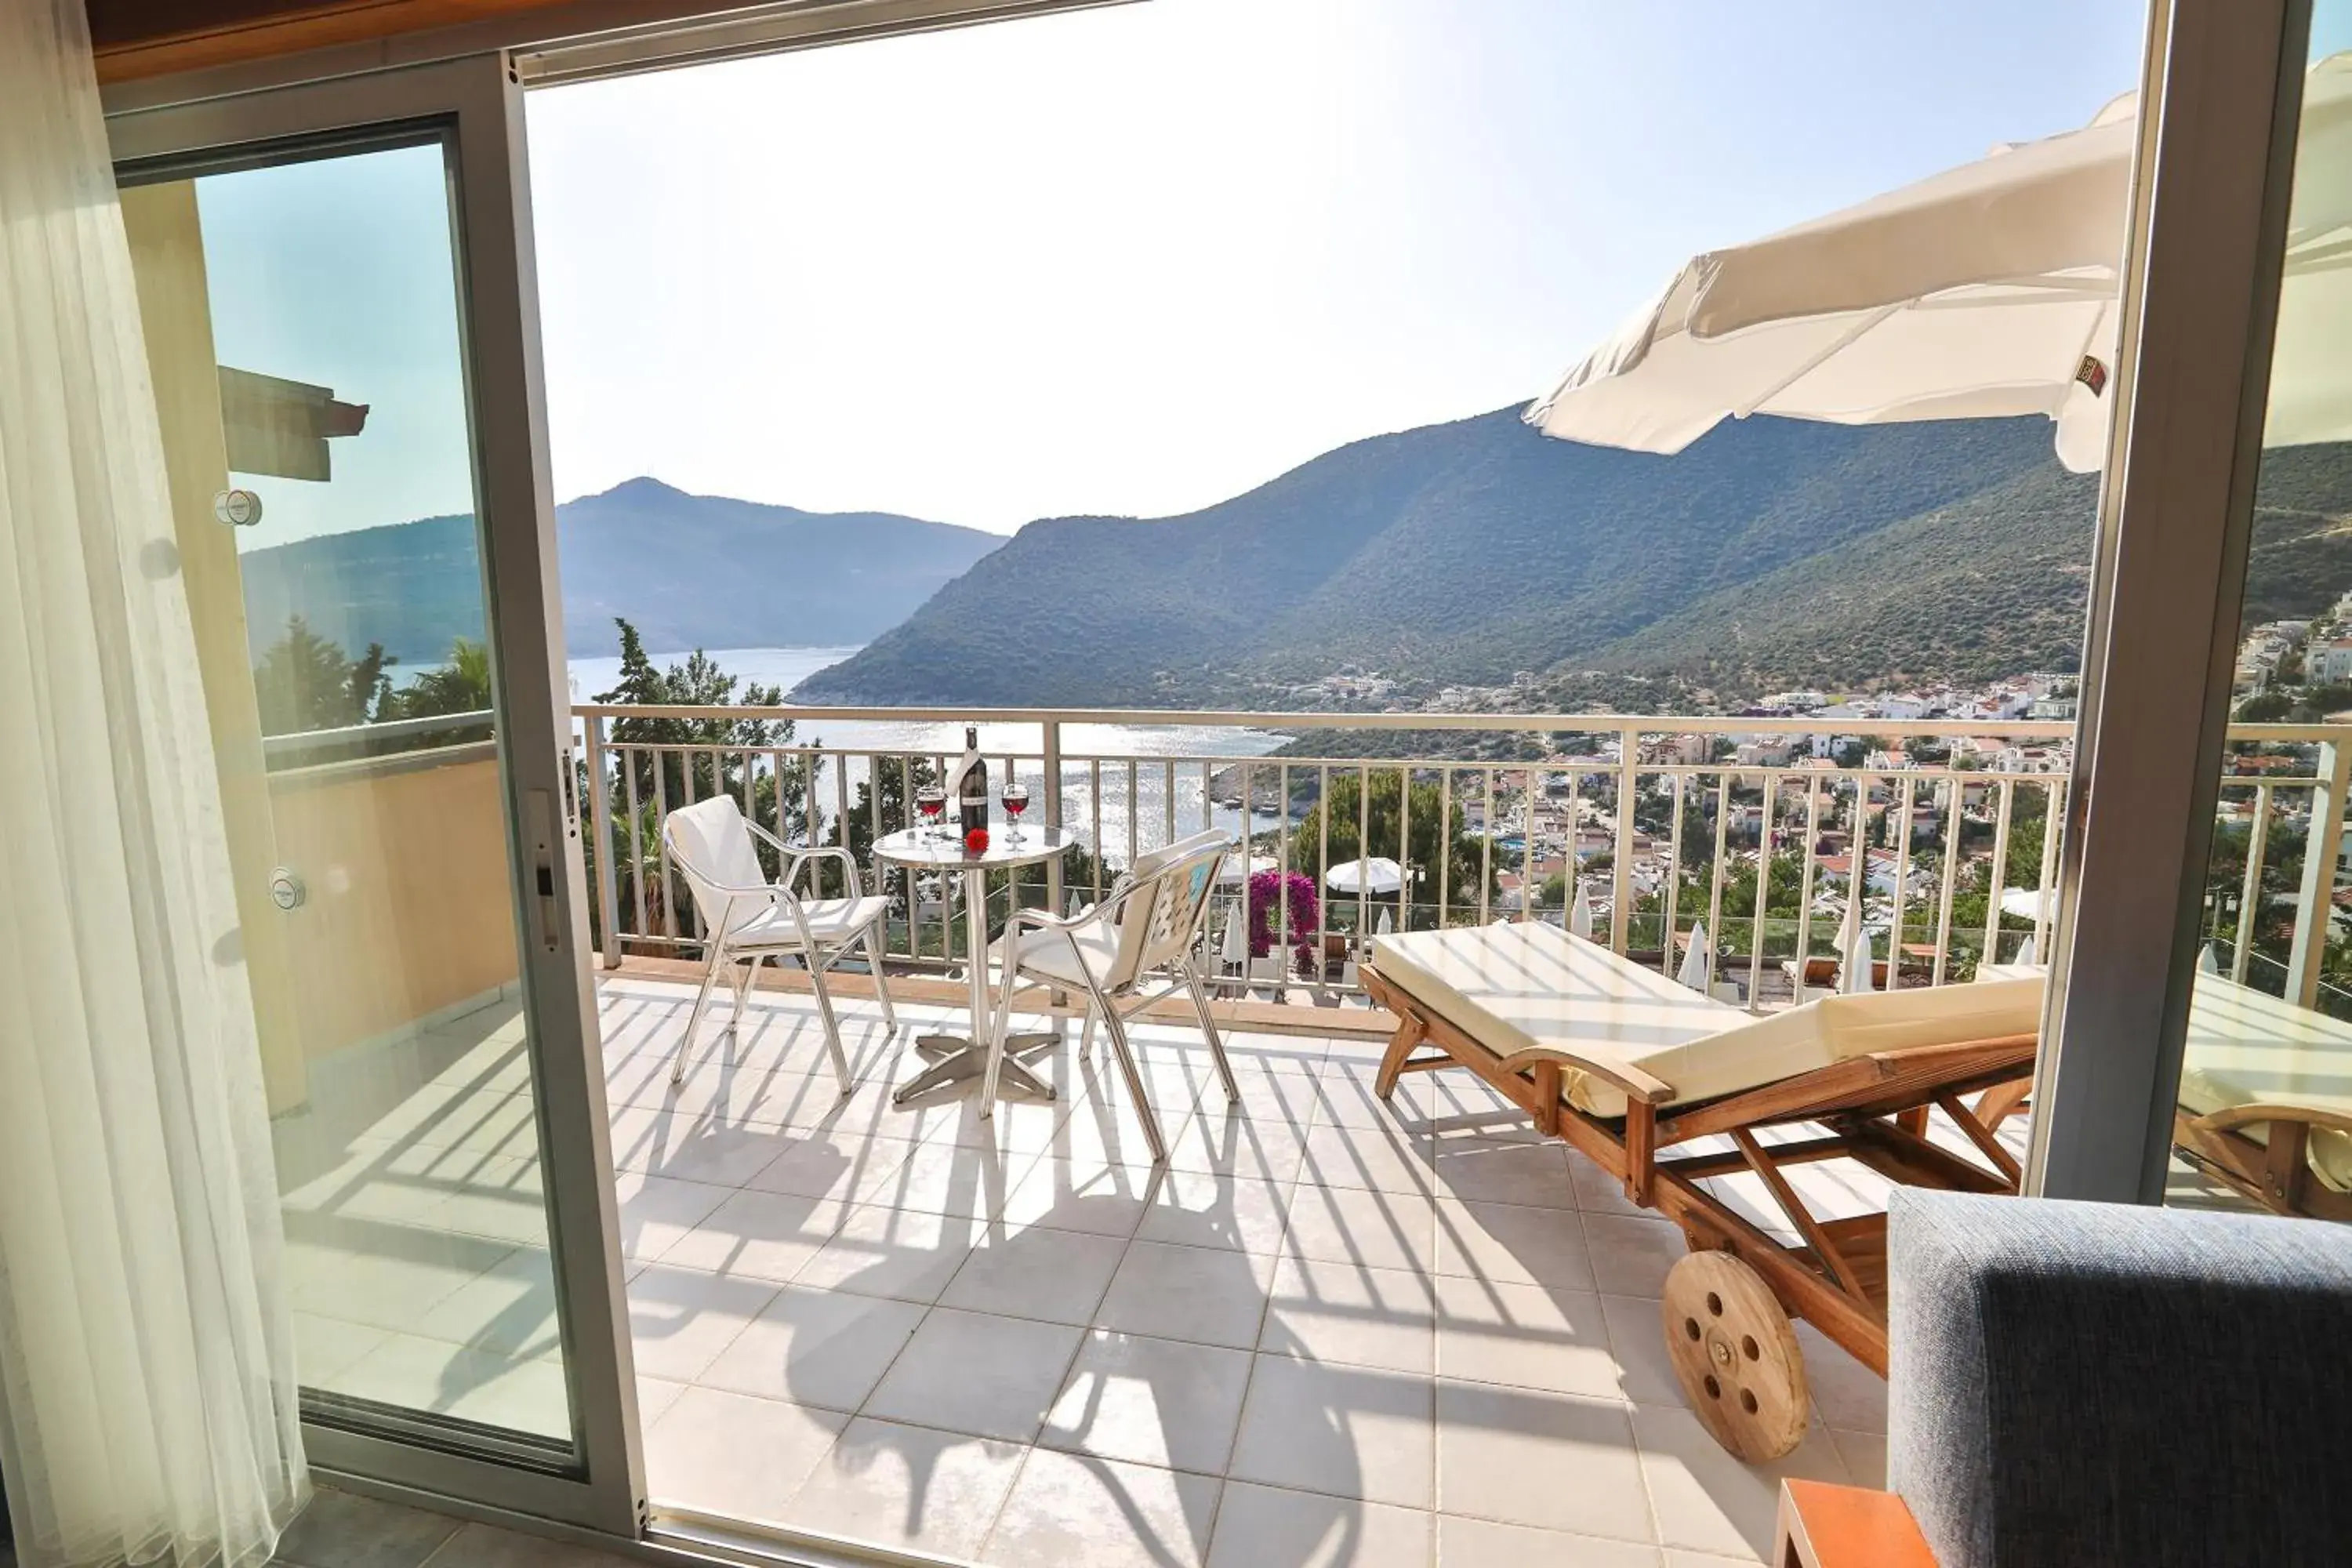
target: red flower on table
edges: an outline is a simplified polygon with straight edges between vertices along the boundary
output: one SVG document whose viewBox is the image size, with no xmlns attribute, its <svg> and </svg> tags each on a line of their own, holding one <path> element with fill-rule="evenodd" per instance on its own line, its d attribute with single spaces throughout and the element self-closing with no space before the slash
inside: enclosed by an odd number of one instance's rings
<svg viewBox="0 0 2352 1568">
<path fill-rule="evenodd" d="M 984 853 L 989 846 L 989 834 L 985 828 L 975 826 L 965 835 L 964 847 L 969 853 L 977 855 Z"/>
</svg>

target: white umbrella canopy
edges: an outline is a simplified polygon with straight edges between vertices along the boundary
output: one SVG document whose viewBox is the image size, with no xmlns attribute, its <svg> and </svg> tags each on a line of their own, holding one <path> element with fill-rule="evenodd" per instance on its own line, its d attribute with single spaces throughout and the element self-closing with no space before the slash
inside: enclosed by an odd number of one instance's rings
<svg viewBox="0 0 2352 1568">
<path fill-rule="evenodd" d="M 1584 443 L 1676 453 L 1723 419 L 1762 414 L 1851 425 L 2040 414 L 2056 421 L 2058 457 L 2074 471 L 2095 471 L 2104 460 L 2117 338 L 2116 294 L 2138 131 L 2137 94 L 2117 98 L 2081 130 L 2019 144 L 1756 242 L 1699 256 L 1525 416 L 1547 434 Z M 2352 340 L 2352 53 L 2319 61 L 2307 76 L 2281 319 L 2311 328 L 2279 337 L 2265 444 L 2291 445 L 2352 437 L 2352 389 L 2340 369 Z"/>
<path fill-rule="evenodd" d="M 1376 857 L 1362 860 L 1351 860 L 1328 868 L 1325 879 L 1325 888 L 1336 893 L 1354 893 L 1361 890 L 1374 895 L 1393 894 L 1402 889 L 1403 870 L 1395 859 Z"/>
<path fill-rule="evenodd" d="M 1244 861 L 1238 851 L 1228 855 L 1221 861 L 1216 881 L 1220 887 L 1238 887 L 1257 874 L 1276 869 L 1278 863 L 1274 856 L 1252 855 Z"/>
</svg>

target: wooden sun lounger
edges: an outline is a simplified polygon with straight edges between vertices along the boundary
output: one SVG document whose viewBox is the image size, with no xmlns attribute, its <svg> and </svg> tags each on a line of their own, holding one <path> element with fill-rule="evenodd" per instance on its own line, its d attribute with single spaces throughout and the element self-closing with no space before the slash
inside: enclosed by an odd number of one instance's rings
<svg viewBox="0 0 2352 1568">
<path fill-rule="evenodd" d="M 1897 1184 L 1997 1194 L 2018 1191 L 2019 1163 L 1994 1132 L 2016 1107 L 2034 1066 L 2040 983 L 1946 988 L 1979 994 L 1936 1005 L 1923 989 L 1825 1000 L 1763 1019 L 1698 996 L 1595 945 L 1537 923 L 1381 938 L 1361 978 L 1374 1000 L 1401 1019 L 1376 1080 L 1384 1100 L 1402 1074 L 1460 1066 L 1474 1072 L 1621 1182 L 1629 1199 L 1676 1221 L 1692 1252 L 1670 1275 L 1662 1308 L 1668 1346 L 1693 1408 L 1723 1447 L 1751 1462 L 1779 1457 L 1801 1441 L 1810 1412 L 1801 1355 L 1789 1319 L 1800 1316 L 1883 1376 L 1887 1363 L 1885 1214 L 1816 1218 L 1787 1180 L 1789 1165 L 1849 1158 Z M 1699 1184 L 1743 1171 L 1758 1177 L 1803 1243 L 1786 1246 Z M 1745 1033 L 1733 1077 L 1810 1059 L 1817 1064 L 1727 1092 L 1686 1097 L 1675 1083 L 1724 1076 L 1716 1044 Z M 1927 1136 L 1927 1113 L 1940 1106 L 1981 1158 L 1965 1158 Z M 1759 1131 L 1805 1124 L 1818 1129 L 1812 1137 L 1764 1142 Z M 1934 1038 L 1937 1008 L 1953 1012 L 1959 1037 Z M 1897 1041 L 1884 1049 L 1842 1049 L 1874 1037 Z"/>
<path fill-rule="evenodd" d="M 2200 973 L 2195 985 L 2174 1126 L 2175 1149 L 2242 1195 L 2283 1215 L 2352 1222 L 2352 1025 L 2210 973 Z"/>
</svg>

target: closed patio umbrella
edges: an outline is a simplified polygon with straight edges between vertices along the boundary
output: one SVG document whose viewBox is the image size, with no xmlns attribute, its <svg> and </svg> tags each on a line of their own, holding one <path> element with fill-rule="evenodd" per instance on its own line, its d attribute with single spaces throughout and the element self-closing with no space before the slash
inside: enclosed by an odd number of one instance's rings
<svg viewBox="0 0 2352 1568">
<path fill-rule="evenodd" d="M 1688 950 L 1676 977 L 1680 984 L 1702 994 L 1706 993 L 1708 982 L 1709 940 L 1704 922 L 1694 924 L 1689 942 Z"/>
<path fill-rule="evenodd" d="M 2137 94 L 2117 98 L 2082 129 L 2013 146 L 1749 244 L 1699 255 L 1526 413 L 1529 423 L 1559 438 L 1662 453 L 1678 452 L 1724 418 L 1766 414 L 1849 425 L 2041 414 L 2055 421 L 2058 456 L 2069 469 L 2092 472 L 2104 461 L 2117 337 L 2116 297 L 2137 128 Z M 2316 63 L 2306 78 L 2282 316 L 2311 330 L 2281 336 L 2273 372 L 2266 445 L 2293 445 L 2352 437 L 2352 414 L 2336 368 L 2352 338 L 2352 53 Z"/>
<path fill-rule="evenodd" d="M 1376 857 L 1362 860 L 1353 860 L 1331 867 L 1326 873 L 1325 887 L 1334 892 L 1350 894 L 1361 890 L 1375 895 L 1390 895 L 1400 891 L 1403 882 L 1402 869 L 1394 859 Z"/>
</svg>

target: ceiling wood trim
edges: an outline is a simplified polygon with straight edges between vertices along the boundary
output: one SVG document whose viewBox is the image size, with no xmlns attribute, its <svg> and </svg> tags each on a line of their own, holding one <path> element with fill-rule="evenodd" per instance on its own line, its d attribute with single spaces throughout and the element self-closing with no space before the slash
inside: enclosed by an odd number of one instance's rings
<svg viewBox="0 0 2352 1568">
<path fill-rule="evenodd" d="M 330 4 L 290 6 L 275 14 L 173 33 L 104 42 L 95 49 L 98 79 L 102 85 L 257 61 L 317 48 L 373 43 L 413 33 L 485 21 L 571 4 L 572 0 L 339 0 Z"/>
</svg>

